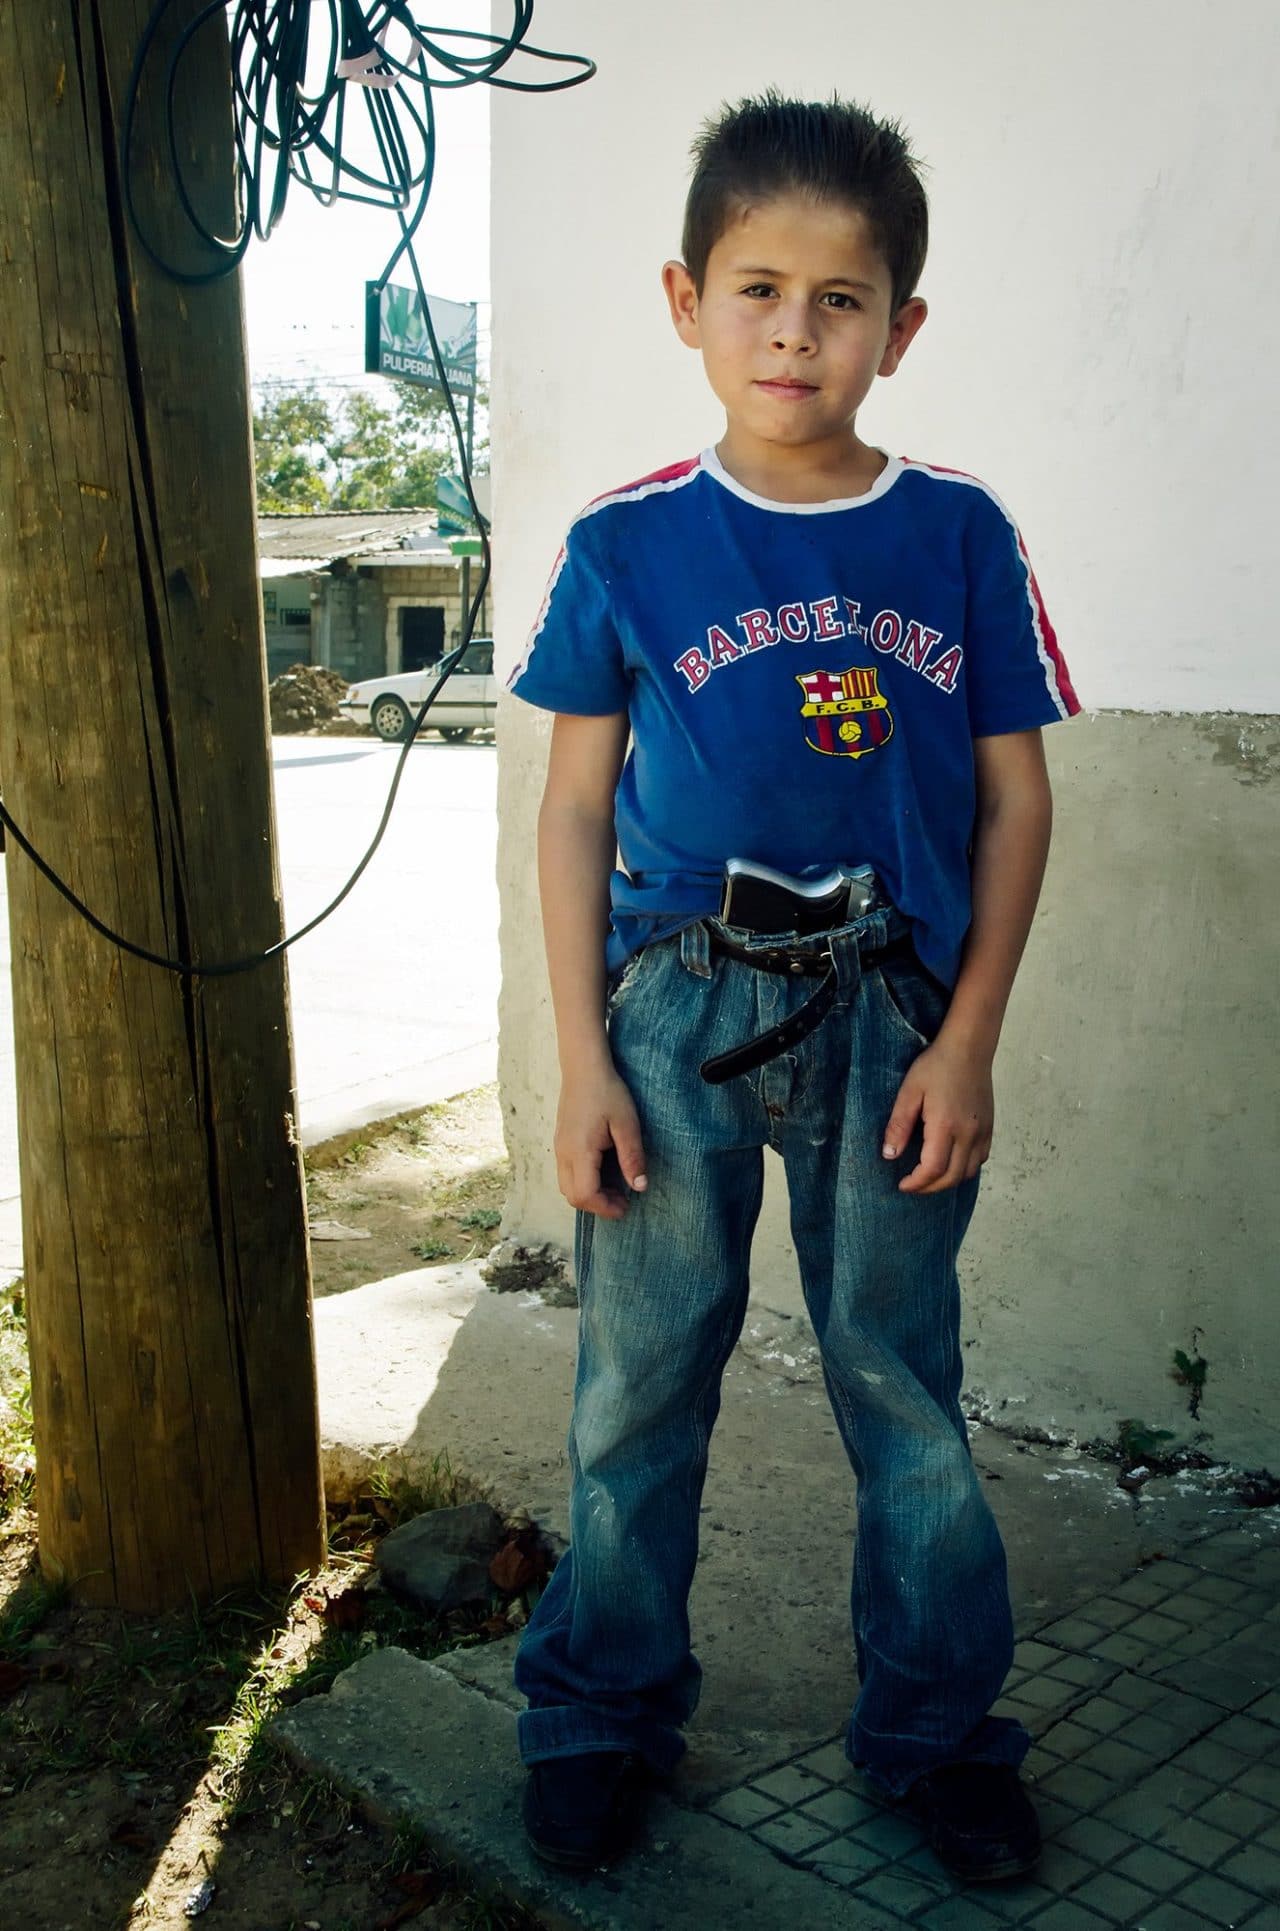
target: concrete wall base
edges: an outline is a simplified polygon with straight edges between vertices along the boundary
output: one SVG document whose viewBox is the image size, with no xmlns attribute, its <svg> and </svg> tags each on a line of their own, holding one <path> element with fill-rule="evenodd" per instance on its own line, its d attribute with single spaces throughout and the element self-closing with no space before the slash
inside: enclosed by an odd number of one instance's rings
<svg viewBox="0 0 1280 1931">
<path fill-rule="evenodd" d="M 1154 715 L 1091 713 L 1045 733 L 1058 813 L 1050 872 L 1006 1024 L 996 1068 L 997 1131 L 964 1261 L 967 1381 L 996 1419 L 1088 1438 L 1115 1437 L 1120 1420 L 1134 1417 L 1243 1465 L 1280 1464 L 1273 1391 L 1280 1373 L 1280 1335 L 1274 1315 L 1280 1233 L 1280 1014 L 1274 992 L 1280 955 L 1277 818 L 1280 804 L 1280 719 L 1255 715 Z M 558 1078 L 537 908 L 532 835 L 551 721 L 510 700 L 502 706 L 499 799 L 503 982 L 499 1071 L 513 1176 L 504 1234 L 570 1245 L 573 1217 L 557 1192 L 551 1148 Z M 792 1315 L 802 1306 L 779 1161 L 771 1161 L 752 1268 L 757 1304 Z M 1209 1363 L 1198 1418 L 1190 1415 L 1190 1389 L 1171 1378 L 1176 1348 Z"/>
</svg>

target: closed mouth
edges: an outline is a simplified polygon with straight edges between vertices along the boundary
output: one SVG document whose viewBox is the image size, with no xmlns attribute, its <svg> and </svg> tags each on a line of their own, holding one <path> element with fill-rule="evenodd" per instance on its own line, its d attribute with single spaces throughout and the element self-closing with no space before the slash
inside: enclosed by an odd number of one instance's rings
<svg viewBox="0 0 1280 1931">
<path fill-rule="evenodd" d="M 760 379 L 755 386 L 782 395 L 806 396 L 817 392 L 818 385 L 794 378 L 777 377 Z"/>
</svg>

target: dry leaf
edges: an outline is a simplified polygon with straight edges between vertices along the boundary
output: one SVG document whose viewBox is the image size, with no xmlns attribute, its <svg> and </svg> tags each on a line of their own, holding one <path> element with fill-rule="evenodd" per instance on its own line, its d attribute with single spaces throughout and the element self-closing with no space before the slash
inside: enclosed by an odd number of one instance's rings
<svg viewBox="0 0 1280 1931">
<path fill-rule="evenodd" d="M 344 1631 L 362 1628 L 368 1616 L 368 1604 L 364 1589 L 352 1587 L 328 1598 L 322 1608 L 323 1619 L 332 1628 Z"/>
<path fill-rule="evenodd" d="M 490 1563 L 489 1578 L 499 1590 L 508 1594 L 517 1594 L 545 1578 L 548 1572 L 547 1559 L 538 1542 L 537 1530 L 531 1527 L 517 1531 L 498 1551 Z"/>
</svg>

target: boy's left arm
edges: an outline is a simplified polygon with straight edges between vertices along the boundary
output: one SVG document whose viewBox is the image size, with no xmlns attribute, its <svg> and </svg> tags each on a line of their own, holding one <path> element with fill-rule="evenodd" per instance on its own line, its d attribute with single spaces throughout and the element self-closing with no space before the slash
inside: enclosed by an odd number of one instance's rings
<svg viewBox="0 0 1280 1931">
<path fill-rule="evenodd" d="M 899 1192 L 919 1194 L 939 1193 L 976 1174 L 990 1152 L 994 1119 L 992 1065 L 1007 1003 L 1037 905 L 1050 841 L 1052 801 L 1040 729 L 974 739 L 977 797 L 972 856 L 972 916 L 961 967 L 947 1016 L 935 1041 L 913 1063 L 899 1091 L 884 1137 L 884 1158 L 897 1157 L 922 1115 L 924 1137 L 920 1161 L 899 1184 Z"/>
</svg>

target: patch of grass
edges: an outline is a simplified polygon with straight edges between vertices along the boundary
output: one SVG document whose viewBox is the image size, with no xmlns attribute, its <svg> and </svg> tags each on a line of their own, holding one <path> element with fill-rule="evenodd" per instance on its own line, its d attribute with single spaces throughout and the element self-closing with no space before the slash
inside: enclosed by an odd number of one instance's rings
<svg viewBox="0 0 1280 1931">
<path fill-rule="evenodd" d="M 10 1661 L 20 1661 L 29 1651 L 32 1638 L 51 1614 L 68 1602 L 70 1593 L 67 1583 L 49 1584 L 38 1572 L 22 1583 L 9 1600 L 0 1607 L 0 1658 Z"/>
<path fill-rule="evenodd" d="M 1153 1428 L 1139 1418 L 1123 1419 L 1118 1427 L 1118 1441 L 1121 1458 L 1127 1468 L 1158 1465 L 1168 1456 L 1167 1444 L 1175 1439 L 1173 1431 Z"/>
<path fill-rule="evenodd" d="M 488 1231 L 497 1228 L 501 1221 L 501 1211 L 493 1209 L 476 1209 L 459 1218 L 459 1224 L 463 1229 Z"/>
<path fill-rule="evenodd" d="M 0 1520 L 30 1507 L 34 1501 L 35 1463 L 24 1283 L 20 1277 L 0 1294 Z"/>
<path fill-rule="evenodd" d="M 442 1450 L 433 1459 L 422 1480 L 415 1482 L 393 1472 L 386 1462 L 377 1463 L 369 1478 L 369 1489 L 372 1496 L 384 1504 L 383 1519 L 395 1526 L 429 1510 L 455 1506 L 467 1498 L 462 1494 L 459 1482 L 453 1471 L 447 1450 Z"/>
<path fill-rule="evenodd" d="M 453 1250 L 449 1243 L 428 1239 L 423 1239 L 411 1244 L 409 1251 L 422 1261 L 429 1262 L 452 1256 Z"/>
</svg>

